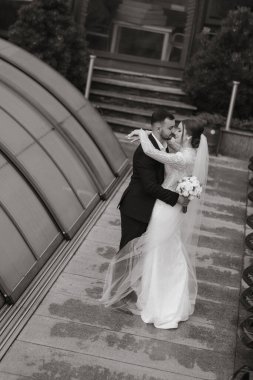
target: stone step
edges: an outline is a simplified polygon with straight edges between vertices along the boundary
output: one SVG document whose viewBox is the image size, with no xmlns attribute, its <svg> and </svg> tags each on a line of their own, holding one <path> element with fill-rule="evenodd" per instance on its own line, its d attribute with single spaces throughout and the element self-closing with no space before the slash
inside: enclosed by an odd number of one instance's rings
<svg viewBox="0 0 253 380">
<path fill-rule="evenodd" d="M 108 73 L 109 72 L 119 74 L 124 73 L 122 74 L 127 74 L 131 76 L 144 77 L 158 79 L 167 79 L 172 80 L 179 83 L 183 81 L 184 80 L 180 77 L 165 75 L 150 73 L 146 72 L 142 72 L 130 70 L 119 69 L 111 67 L 109 68 L 107 67 L 95 66 L 94 69 L 96 71 Z"/>
<path fill-rule="evenodd" d="M 96 75 L 114 79 L 120 79 L 137 82 L 139 83 L 154 84 L 169 85 L 175 87 L 181 87 L 183 82 L 182 78 L 163 75 L 150 74 L 150 73 L 137 72 L 128 70 L 123 70 L 114 68 L 110 68 L 95 66 L 94 71 Z"/>
<path fill-rule="evenodd" d="M 187 102 L 186 96 L 172 93 L 155 91 L 151 90 L 146 90 L 140 87 L 141 88 L 132 87 L 128 86 L 128 87 L 111 84 L 107 84 L 103 83 L 99 82 L 93 82 L 92 85 L 92 89 L 99 90 L 109 91 L 113 92 L 117 92 L 125 95 L 125 96 L 129 95 L 133 95 L 141 97 L 145 98 L 143 99 L 150 98 L 155 98 L 159 100 L 169 100 L 179 102 L 184 101 L 182 102 Z"/>
<path fill-rule="evenodd" d="M 131 120 L 124 118 L 114 117 L 105 115 L 104 118 L 108 124 L 110 124 L 112 128 L 115 132 L 118 132 L 126 134 L 126 133 L 130 133 L 132 130 L 141 128 L 147 130 L 151 130 L 151 128 L 150 123 L 146 122 L 142 122 Z"/>
<path fill-rule="evenodd" d="M 183 90 L 179 88 L 166 86 L 140 83 L 128 82 L 130 81 L 116 79 L 106 78 L 101 76 L 95 75 L 93 78 L 93 82 L 96 83 L 104 84 L 113 86 L 122 87 L 144 91 L 156 92 L 161 93 L 175 95 L 181 96 L 185 96 L 186 95 Z"/>
<path fill-rule="evenodd" d="M 105 68 L 110 70 L 111 69 L 124 70 L 128 72 L 133 72 L 149 74 L 170 77 L 183 78 L 183 73 L 184 71 L 182 67 L 177 67 L 159 66 L 161 65 L 156 66 L 145 63 L 144 61 L 140 62 L 132 62 L 124 59 L 124 57 L 117 57 L 117 59 L 113 59 L 110 54 L 106 53 L 102 56 L 97 57 L 95 63 L 95 67 Z M 180 1 L 186 1 L 182 0 Z"/>
<path fill-rule="evenodd" d="M 190 116 L 196 111 L 197 108 L 187 103 L 187 96 L 181 87 L 183 82 L 181 78 L 164 75 L 156 75 L 152 73 L 146 73 L 131 71 L 126 69 L 122 70 L 118 68 L 107 68 L 95 66 L 95 72 L 93 78 L 90 94 L 90 100 L 111 126 L 115 132 L 128 133 L 133 129 L 138 128 L 150 129 L 150 120 L 153 110 L 159 107 L 165 107 L 174 114 L 177 121 L 182 120 Z"/>
<path fill-rule="evenodd" d="M 182 102 L 171 100 L 162 99 L 151 97 L 145 97 L 132 94 L 126 94 L 121 92 L 98 89 L 91 88 L 90 95 L 91 100 L 94 100 L 94 102 L 100 102 L 121 105 L 131 106 L 136 105 L 145 109 L 150 109 L 150 108 L 154 109 L 158 107 L 167 107 L 172 111 L 174 110 L 179 112 L 181 114 L 186 114 L 190 115 L 197 110 L 197 108 L 189 104 Z"/>
<path fill-rule="evenodd" d="M 124 106 L 120 106 L 112 104 L 108 104 L 99 102 L 93 102 L 93 104 L 103 116 L 109 116 L 119 118 L 126 117 L 128 120 L 132 120 L 142 122 L 146 124 L 146 123 L 150 123 L 151 116 L 153 111 L 152 109 L 144 109 Z M 170 111 L 174 114 L 176 121 L 180 121 L 186 118 L 188 116 L 184 115 L 176 114 L 175 111 Z"/>
</svg>

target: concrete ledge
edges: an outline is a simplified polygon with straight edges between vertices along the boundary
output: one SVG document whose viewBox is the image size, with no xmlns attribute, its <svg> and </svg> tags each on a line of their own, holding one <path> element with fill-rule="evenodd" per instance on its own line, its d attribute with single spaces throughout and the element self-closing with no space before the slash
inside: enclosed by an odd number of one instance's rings
<svg viewBox="0 0 253 380">
<path fill-rule="evenodd" d="M 219 153 L 223 155 L 240 159 L 249 159 L 252 154 L 253 150 L 253 133 L 240 131 L 236 130 L 229 130 L 221 129 L 221 140 L 219 149 Z"/>
</svg>

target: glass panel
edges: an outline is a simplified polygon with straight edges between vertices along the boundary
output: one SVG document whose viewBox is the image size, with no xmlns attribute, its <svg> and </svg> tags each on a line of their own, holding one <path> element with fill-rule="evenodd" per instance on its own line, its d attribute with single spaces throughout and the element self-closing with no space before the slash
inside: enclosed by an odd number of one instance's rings
<svg viewBox="0 0 253 380">
<path fill-rule="evenodd" d="M 0 39 L 0 50 L 2 50 L 9 47 L 7 46 L 9 45 L 7 41 L 3 39 Z"/>
<path fill-rule="evenodd" d="M 48 214 L 36 196 L 30 188 L 25 180 L 9 165 L 7 165 L 0 169 L 0 199 L 21 229 L 37 256 L 41 256 L 60 233 L 56 227 Z"/>
<path fill-rule="evenodd" d="M 6 56 L 9 61 L 14 62 L 15 57 L 15 65 L 22 68 L 26 72 L 34 76 L 40 81 L 53 93 L 69 107 L 76 110 L 80 110 L 79 114 L 81 117 L 86 116 L 87 122 L 86 128 L 90 128 L 91 133 L 99 144 L 99 149 L 105 153 L 108 162 L 110 162 L 110 166 L 114 168 L 114 172 L 117 172 L 119 167 L 125 162 L 125 156 L 118 142 L 112 133 L 108 125 L 87 101 L 83 97 L 80 92 L 76 90 L 58 74 L 30 55 L 16 47 L 11 46 L 10 48 L 0 49 L 0 56 Z M 31 133 L 38 138 L 46 134 L 51 127 L 48 123 L 42 116 L 38 117 L 38 112 L 20 97 L 15 95 L 10 89 L 2 85 L 0 89 L 0 95 L 2 107 L 17 118 L 21 124 L 26 126 Z M 106 166 L 108 164 L 104 163 L 103 166 L 105 169 L 101 177 L 106 180 L 106 186 L 113 182 L 108 180 L 109 175 L 114 181 L 114 176 Z M 62 95 L 68 93 L 67 101 Z M 99 165 L 98 171 L 102 171 L 102 165 Z M 113 148 L 114 156 L 111 158 L 112 146 Z M 62 87 L 60 84 L 60 79 L 62 80 Z M 53 78 L 54 74 L 57 78 Z M 111 142 L 108 144 L 108 139 Z M 88 124 L 90 121 L 92 124 Z M 99 174 L 95 174 L 99 177 Z"/>
<path fill-rule="evenodd" d="M 34 56 L 30 54 L 16 46 L 10 44 L 8 48 L 0 50 L 0 56 L 8 58 L 8 61 L 13 62 L 13 65 L 21 68 L 21 70 L 27 73 L 44 85 L 59 97 L 59 99 L 66 101 L 66 94 L 68 94 L 67 101 L 70 106 L 74 109 L 79 109 L 83 105 L 84 101 L 82 94 L 63 77 L 54 70 L 49 66 L 45 64 Z"/>
<path fill-rule="evenodd" d="M 82 119 L 86 127 L 90 134 L 97 143 L 97 144 L 103 153 L 114 172 L 117 173 L 119 169 L 123 164 L 127 162 L 126 156 L 121 147 L 118 141 L 112 132 L 109 126 L 101 117 L 98 113 L 91 105 L 92 104 L 86 103 L 88 104 L 78 112 Z"/>
<path fill-rule="evenodd" d="M 45 194 L 52 208 L 58 216 L 64 226 L 66 231 L 69 230 L 83 212 L 83 208 L 77 199 L 69 185 L 54 164 L 42 149 L 36 145 L 32 145 L 24 152 L 19 155 L 19 159 L 38 184 L 43 193 Z"/>
<path fill-rule="evenodd" d="M 2 168 L 5 164 L 6 166 L 7 162 L 0 154 L 0 168 Z"/>
<path fill-rule="evenodd" d="M 75 119 L 71 117 L 62 124 L 62 128 L 66 130 L 74 139 L 79 145 L 82 149 L 84 153 L 84 158 L 88 157 L 87 158 L 87 162 L 90 166 L 92 170 L 94 166 L 94 173 L 96 173 L 96 176 L 103 187 L 105 188 L 111 184 L 114 179 L 114 176 L 112 172 L 98 148 L 88 134 L 82 127 Z M 101 133 L 100 138 L 104 135 Z M 94 125 L 92 123 L 91 127 Z M 112 154 L 112 148 L 111 151 Z"/>
<path fill-rule="evenodd" d="M 55 131 L 53 131 L 39 140 L 49 153 L 57 162 L 79 195 L 85 208 L 97 192 L 97 190 L 90 181 L 85 169 L 78 159 L 63 140 L 59 137 Z M 35 143 L 34 139 L 28 135 L 28 133 L 9 116 L 4 111 L 0 110 L 0 118 L 2 123 L 1 138 L 2 142 L 10 149 L 13 154 L 17 156 L 28 147 Z"/>
<path fill-rule="evenodd" d="M 22 238 L 12 223 L 2 209 L 0 209 L 0 258 L 1 262 L 0 269 L 0 275 L 1 281 L 4 285 L 6 290 L 9 294 L 27 273 L 36 261 L 34 257 Z"/>
<path fill-rule="evenodd" d="M 88 2 L 88 6 L 87 15 L 85 22 L 85 27 L 87 38 L 89 45 L 89 49 L 101 50 L 108 51 L 110 46 L 111 29 L 112 25 L 112 21 L 115 17 L 117 10 L 121 0 L 117 0 L 111 1 L 103 0 L 99 1 L 99 7 L 98 2 L 93 0 Z"/>
<path fill-rule="evenodd" d="M 110 45 L 110 33 L 109 29 L 105 28 L 106 29 L 96 30 L 88 30 L 86 33 L 89 49 L 92 49 L 104 51 L 109 51 Z"/>
<path fill-rule="evenodd" d="M 164 35 L 158 33 L 154 33 L 147 31 L 137 30 L 125 28 L 121 28 L 119 44 L 119 48 L 118 52 L 120 53 L 127 54 L 144 57 L 156 59 L 160 59 L 162 50 Z"/>
<path fill-rule="evenodd" d="M 46 134 L 51 128 L 51 127 L 44 118 L 40 117 L 37 111 L 32 107 L 24 100 L 2 84 L 1 83 L 0 89 L 1 107 L 13 116 L 17 120 L 29 130 L 34 136 L 38 138 Z"/>
<path fill-rule="evenodd" d="M 69 115 L 68 111 L 60 104 L 55 97 L 54 97 L 40 85 L 28 76 L 16 68 L 7 63 L 0 59 L 0 77 L 6 80 L 15 87 L 21 90 L 21 92 L 26 94 L 29 98 L 36 102 L 51 115 L 52 115 L 57 122 L 61 122 L 66 119 Z"/>
<path fill-rule="evenodd" d="M 91 182 L 90 178 L 83 166 L 67 145 L 61 139 L 54 131 L 53 131 L 47 135 L 40 140 L 41 143 L 55 160 L 67 177 L 79 196 L 82 202 L 84 207 L 87 207 L 88 203 L 92 200 L 97 193 L 95 186 Z"/>
<path fill-rule="evenodd" d="M 111 44 L 110 51 L 113 53 L 118 53 L 141 57 L 148 59 L 153 59 L 165 61 L 181 62 L 181 57 L 183 54 L 183 45 L 175 46 L 174 40 L 175 36 L 179 33 L 184 35 L 186 25 L 188 0 L 158 0 L 154 1 L 150 0 L 142 1 L 136 1 L 122 0 L 119 6 L 116 16 L 113 21 Z"/>
<path fill-rule="evenodd" d="M 27 146 L 31 145 L 34 141 L 17 122 L 13 119 L 4 111 L 0 109 L 1 131 L 1 142 L 5 144 L 13 153 L 13 154 L 17 154 L 25 150 Z"/>
</svg>

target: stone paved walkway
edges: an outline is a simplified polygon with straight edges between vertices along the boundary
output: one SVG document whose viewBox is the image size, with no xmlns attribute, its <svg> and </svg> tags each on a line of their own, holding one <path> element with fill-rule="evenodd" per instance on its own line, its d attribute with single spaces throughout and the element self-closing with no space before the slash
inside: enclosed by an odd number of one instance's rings
<svg viewBox="0 0 253 380">
<path fill-rule="evenodd" d="M 228 379 L 234 369 L 235 353 L 237 334 L 238 308 L 244 247 L 245 212 L 248 177 L 247 163 L 222 157 L 211 157 L 208 187 L 205 205 L 204 217 L 197 260 L 197 273 L 199 284 L 199 291 L 195 313 L 188 322 L 181 323 L 177 330 L 159 330 L 150 325 L 145 325 L 138 317 L 112 311 L 101 306 L 98 301 L 101 295 L 105 273 L 110 259 L 116 252 L 120 236 L 120 224 L 119 213 L 116 206 L 127 181 L 121 187 L 98 222 L 93 228 L 77 252 L 51 289 L 37 310 L 5 356 L 0 364 L 0 380 L 23 380 L 27 379 L 42 380 L 159 380 Z"/>
</svg>

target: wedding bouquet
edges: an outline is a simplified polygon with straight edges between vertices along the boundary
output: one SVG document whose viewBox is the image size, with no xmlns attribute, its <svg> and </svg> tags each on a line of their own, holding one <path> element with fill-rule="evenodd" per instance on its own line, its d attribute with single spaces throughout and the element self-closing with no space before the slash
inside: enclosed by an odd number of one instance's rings
<svg viewBox="0 0 253 380">
<path fill-rule="evenodd" d="M 189 177 L 183 177 L 178 183 L 176 190 L 179 194 L 187 198 L 189 198 L 189 200 L 193 200 L 195 197 L 200 198 L 201 193 L 202 191 L 202 187 L 199 181 L 196 176 L 193 176 Z M 187 211 L 187 206 L 183 206 L 183 212 L 186 213 Z"/>
</svg>

